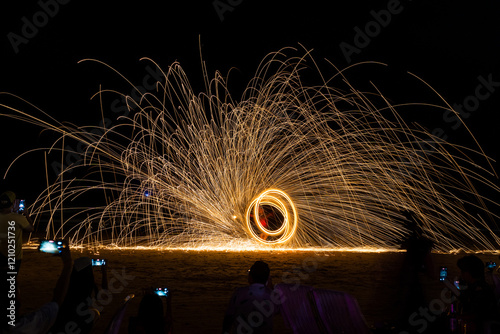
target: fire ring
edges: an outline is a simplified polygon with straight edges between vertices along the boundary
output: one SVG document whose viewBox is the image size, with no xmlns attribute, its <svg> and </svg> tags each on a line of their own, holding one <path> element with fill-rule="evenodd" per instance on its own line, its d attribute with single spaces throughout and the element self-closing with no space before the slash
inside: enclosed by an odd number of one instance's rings
<svg viewBox="0 0 500 334">
<path fill-rule="evenodd" d="M 258 241 L 265 244 L 281 244 L 290 240 L 296 232 L 298 221 L 298 217 L 295 206 L 289 196 L 283 191 L 276 189 L 268 189 L 255 198 L 248 207 L 246 211 L 246 224 L 251 236 Z"/>
</svg>

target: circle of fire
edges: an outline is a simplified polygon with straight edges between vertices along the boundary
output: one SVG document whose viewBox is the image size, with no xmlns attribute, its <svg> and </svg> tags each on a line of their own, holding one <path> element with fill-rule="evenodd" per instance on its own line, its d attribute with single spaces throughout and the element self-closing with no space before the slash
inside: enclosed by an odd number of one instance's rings
<svg viewBox="0 0 500 334">
<path fill-rule="evenodd" d="M 279 244 L 287 242 L 296 232 L 298 221 L 298 217 L 294 203 L 286 193 L 277 189 L 268 189 L 253 200 L 247 209 L 246 214 L 246 223 L 251 236 L 259 242 L 267 244 Z M 260 223 L 261 219 L 259 211 L 263 206 L 270 206 L 278 210 L 283 217 L 283 220 L 280 227 L 276 229 L 270 229 L 264 226 Z M 253 226 L 256 226 L 261 233 L 257 234 Z M 267 240 L 267 236 L 274 237 L 270 240 Z"/>
</svg>

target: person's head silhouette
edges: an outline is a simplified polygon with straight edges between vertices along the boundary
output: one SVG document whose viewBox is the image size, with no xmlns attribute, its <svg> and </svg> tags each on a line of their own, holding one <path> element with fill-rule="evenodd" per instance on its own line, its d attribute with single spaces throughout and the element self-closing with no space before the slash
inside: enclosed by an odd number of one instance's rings
<svg viewBox="0 0 500 334">
<path fill-rule="evenodd" d="M 249 281 L 252 285 L 252 283 L 257 283 L 266 284 L 269 278 L 270 270 L 268 264 L 262 261 L 256 261 L 252 266 L 249 271 Z"/>
</svg>

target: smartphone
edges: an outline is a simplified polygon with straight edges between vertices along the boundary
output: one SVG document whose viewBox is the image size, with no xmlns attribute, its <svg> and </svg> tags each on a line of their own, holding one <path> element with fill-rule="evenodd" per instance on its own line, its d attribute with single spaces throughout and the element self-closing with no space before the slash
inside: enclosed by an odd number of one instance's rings
<svg viewBox="0 0 500 334">
<path fill-rule="evenodd" d="M 447 271 L 447 267 L 441 267 L 440 270 L 440 281 L 444 281 L 447 277 L 448 273 Z"/>
<path fill-rule="evenodd" d="M 53 254 L 60 254 L 62 250 L 62 249 L 66 247 L 66 245 L 63 240 L 42 240 L 39 246 L 38 251 Z"/>
<path fill-rule="evenodd" d="M 106 260 L 104 259 L 92 259 L 92 266 L 105 266 L 106 264 Z"/>
<path fill-rule="evenodd" d="M 166 288 L 156 288 L 154 292 L 159 296 L 164 297 L 168 297 L 169 295 L 169 290 Z"/>
<path fill-rule="evenodd" d="M 25 201 L 26 200 L 23 199 L 19 200 L 19 202 L 17 212 L 19 214 L 23 214 L 25 209 Z"/>
<path fill-rule="evenodd" d="M 486 263 L 486 268 L 491 271 L 495 269 L 496 267 L 496 263 L 491 261 L 487 262 Z"/>
</svg>

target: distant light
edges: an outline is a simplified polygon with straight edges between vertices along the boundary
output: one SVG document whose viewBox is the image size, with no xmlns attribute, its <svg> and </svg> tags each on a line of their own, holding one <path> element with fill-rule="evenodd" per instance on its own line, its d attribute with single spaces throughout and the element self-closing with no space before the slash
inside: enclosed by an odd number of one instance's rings
<svg viewBox="0 0 500 334">
<path fill-rule="evenodd" d="M 144 191 L 144 195 L 145 197 L 149 197 L 151 193 L 149 192 L 151 191 L 148 190 Z"/>
<path fill-rule="evenodd" d="M 237 217 L 238 216 L 233 216 L 233 219 L 236 219 Z"/>
</svg>

